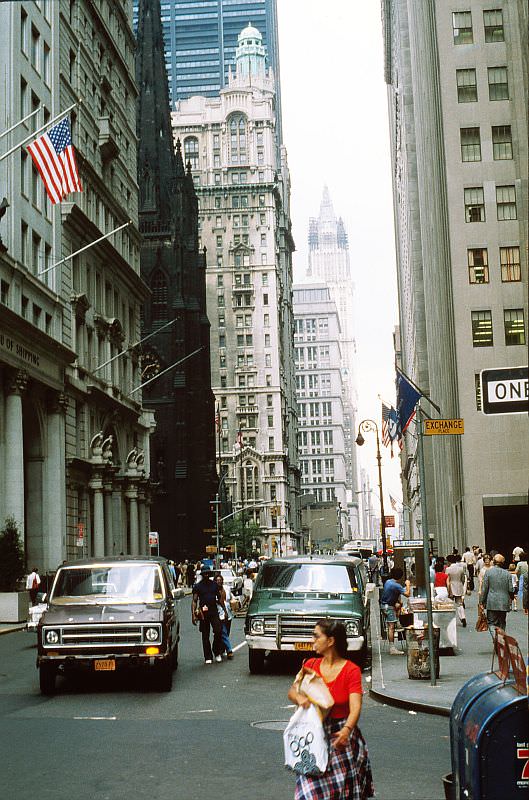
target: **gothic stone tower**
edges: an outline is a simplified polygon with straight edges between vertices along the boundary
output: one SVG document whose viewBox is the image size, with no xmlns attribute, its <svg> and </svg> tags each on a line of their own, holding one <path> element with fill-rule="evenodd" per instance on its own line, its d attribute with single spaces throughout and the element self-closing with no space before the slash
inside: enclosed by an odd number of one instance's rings
<svg viewBox="0 0 529 800">
<path fill-rule="evenodd" d="M 203 531 L 211 527 L 210 499 L 214 497 L 216 488 L 214 426 L 214 405 L 210 374 L 209 324 L 206 313 L 205 284 L 205 255 L 198 250 L 198 205 L 190 169 L 185 170 L 179 144 L 175 153 L 173 147 L 160 15 L 160 0 L 140 0 L 138 19 L 138 46 L 136 75 L 139 88 L 138 123 L 138 180 L 140 188 L 139 226 L 143 239 L 141 251 L 141 274 L 153 294 L 144 306 L 142 337 L 159 330 L 144 346 L 142 357 L 142 380 L 147 381 L 183 358 L 182 363 L 154 380 L 144 391 L 144 405 L 154 410 L 157 428 L 151 440 L 151 461 L 157 486 L 151 509 L 151 527 L 160 533 L 160 554 L 178 559 L 203 555 L 205 544 L 212 540 Z"/>
</svg>

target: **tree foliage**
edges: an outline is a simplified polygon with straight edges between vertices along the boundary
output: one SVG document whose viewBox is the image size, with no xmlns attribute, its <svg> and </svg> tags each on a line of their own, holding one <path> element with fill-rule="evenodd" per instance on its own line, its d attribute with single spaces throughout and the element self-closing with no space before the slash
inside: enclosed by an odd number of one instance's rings
<svg viewBox="0 0 529 800">
<path fill-rule="evenodd" d="M 6 518 L 4 527 L 0 532 L 0 591 L 6 592 L 15 590 L 17 582 L 24 574 L 24 552 L 20 540 L 18 532 L 18 527 L 15 518 L 11 516 Z"/>
<path fill-rule="evenodd" d="M 246 558 L 250 556 L 255 552 L 252 546 L 252 540 L 257 539 L 261 533 L 261 527 L 253 520 L 246 517 L 243 522 L 242 513 L 222 523 L 222 546 L 237 544 L 237 552 L 239 557 Z"/>
</svg>

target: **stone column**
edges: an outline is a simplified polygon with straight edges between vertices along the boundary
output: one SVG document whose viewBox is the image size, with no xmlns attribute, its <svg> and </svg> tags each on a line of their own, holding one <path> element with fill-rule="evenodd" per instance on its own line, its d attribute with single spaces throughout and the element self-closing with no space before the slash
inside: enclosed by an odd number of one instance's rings
<svg viewBox="0 0 529 800">
<path fill-rule="evenodd" d="M 145 495 L 141 488 L 138 494 L 138 509 L 139 531 L 139 554 L 144 556 L 147 552 L 147 540 L 148 530 L 146 526 L 146 514 Z"/>
<path fill-rule="evenodd" d="M 112 507 L 113 515 L 112 520 L 114 545 L 114 549 L 116 554 L 127 552 L 126 541 L 126 527 L 123 520 L 123 478 L 114 478 L 113 484 L 112 501 Z"/>
<path fill-rule="evenodd" d="M 22 543 L 24 542 L 24 469 L 23 432 L 22 396 L 27 387 L 28 376 L 26 370 L 18 370 L 11 373 L 7 382 L 7 394 L 5 406 L 5 515 L 14 517 L 18 526 L 19 536 Z"/>
<path fill-rule="evenodd" d="M 110 556 L 114 554 L 113 521 L 113 486 L 111 481 L 109 482 L 105 480 L 104 487 L 104 526 L 105 532 L 104 536 L 105 544 L 105 555 Z"/>
<path fill-rule="evenodd" d="M 129 513 L 130 535 L 130 555 L 139 555 L 139 539 L 138 516 L 137 488 L 133 483 L 127 491 L 126 495 L 129 501 Z"/>
<path fill-rule="evenodd" d="M 53 571 L 66 556 L 66 487 L 65 464 L 65 412 L 67 408 L 67 397 L 62 393 L 54 393 L 49 396 L 48 403 L 47 430 L 47 456 L 45 464 L 45 489 L 44 493 L 46 509 L 43 517 L 46 521 L 43 532 L 44 538 L 44 562 L 41 568 L 45 571 Z"/>
<path fill-rule="evenodd" d="M 101 476 L 97 474 L 90 480 L 89 485 L 93 492 L 94 503 L 93 504 L 94 509 L 93 530 L 93 555 L 98 558 L 105 555 L 105 526 L 103 496 L 103 484 Z"/>
</svg>

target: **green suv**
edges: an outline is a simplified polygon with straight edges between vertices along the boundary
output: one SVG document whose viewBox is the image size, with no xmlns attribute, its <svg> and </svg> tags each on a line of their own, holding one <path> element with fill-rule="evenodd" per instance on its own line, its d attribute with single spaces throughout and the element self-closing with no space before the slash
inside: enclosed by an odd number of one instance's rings
<svg viewBox="0 0 529 800">
<path fill-rule="evenodd" d="M 259 673 L 263 668 L 266 653 L 274 651 L 287 652 L 298 651 L 308 653 L 312 652 L 313 630 L 319 618 L 328 617 L 342 621 L 346 626 L 349 657 L 362 667 L 366 666 L 370 658 L 369 601 L 366 569 L 360 558 L 303 556 L 268 560 L 262 566 L 257 577 L 254 590 L 245 621 L 245 632 L 249 650 L 249 668 L 251 673 Z"/>
</svg>

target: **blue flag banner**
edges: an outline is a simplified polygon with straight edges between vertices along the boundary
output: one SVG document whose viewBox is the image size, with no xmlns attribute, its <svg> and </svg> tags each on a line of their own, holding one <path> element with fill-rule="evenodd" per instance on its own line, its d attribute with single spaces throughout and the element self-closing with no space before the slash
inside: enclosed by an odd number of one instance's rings
<svg viewBox="0 0 529 800">
<path fill-rule="evenodd" d="M 415 413 L 415 406 L 422 395 L 397 368 L 396 373 L 397 413 L 399 423 L 399 427 L 402 434 L 406 431 Z"/>
</svg>

